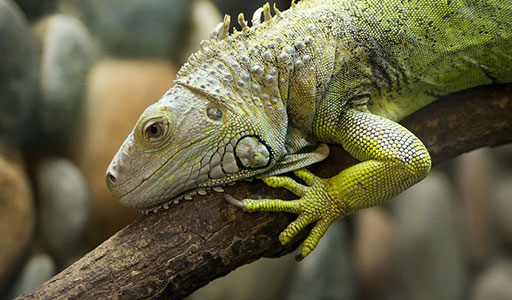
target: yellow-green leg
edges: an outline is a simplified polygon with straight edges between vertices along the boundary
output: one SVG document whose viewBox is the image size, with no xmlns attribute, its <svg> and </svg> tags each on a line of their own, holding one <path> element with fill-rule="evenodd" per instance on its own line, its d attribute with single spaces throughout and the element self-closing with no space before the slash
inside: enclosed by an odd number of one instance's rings
<svg viewBox="0 0 512 300">
<path fill-rule="evenodd" d="M 301 184 L 286 176 L 271 176 L 263 179 L 266 184 L 272 187 L 288 189 L 301 198 L 296 200 L 286 201 L 275 199 L 244 200 L 240 201 L 228 196 L 229 201 L 247 211 L 278 211 L 294 213 L 300 215 L 280 235 L 279 239 L 283 245 L 287 243 L 309 224 L 317 222 L 305 241 L 298 259 L 305 257 L 315 248 L 319 240 L 332 222 L 357 210 L 381 204 L 421 180 L 429 173 L 431 164 L 430 157 L 423 143 L 410 132 L 395 122 L 371 114 L 349 109 L 337 120 L 335 126 L 326 125 L 322 133 L 322 138 L 328 142 L 339 143 L 352 155 L 362 162 L 344 170 L 332 178 L 320 178 L 305 169 L 295 170 L 295 175 L 304 181 L 305 185 Z"/>
</svg>

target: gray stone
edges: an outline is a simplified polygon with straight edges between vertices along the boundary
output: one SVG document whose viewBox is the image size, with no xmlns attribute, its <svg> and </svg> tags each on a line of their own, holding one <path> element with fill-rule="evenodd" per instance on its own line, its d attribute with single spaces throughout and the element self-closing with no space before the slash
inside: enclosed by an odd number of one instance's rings
<svg viewBox="0 0 512 300">
<path fill-rule="evenodd" d="M 0 112 L 0 133 L 12 135 L 19 139 L 26 139 L 30 137 L 34 126 L 29 122 L 35 110 L 35 95 L 37 88 L 37 70 L 38 63 L 30 29 L 26 19 L 16 4 L 9 0 L 0 0 Z"/>
<path fill-rule="evenodd" d="M 193 1 L 185 0 L 155 0 L 151 1 L 141 0 L 92 0 L 88 1 L 76 0 L 61 0 L 61 10 L 80 15 L 84 22 L 89 28 L 94 36 L 98 37 L 101 45 L 112 55 L 126 57 L 155 57 L 162 58 L 177 55 L 187 38 L 186 31 L 190 16 L 189 12 Z"/>
<path fill-rule="evenodd" d="M 14 0 L 19 6 L 23 12 L 30 21 L 34 20 L 49 13 L 54 10 L 55 10 L 56 6 L 56 0 L 43 0 L 45 1 L 37 0 Z"/>
<path fill-rule="evenodd" d="M 354 299 L 355 295 L 353 274 L 349 244 L 347 242 L 347 236 L 344 221 L 333 223 L 312 253 L 297 265 L 297 269 L 291 279 L 291 288 L 286 298 L 290 300 L 323 299 L 330 299 L 345 300 Z"/>
<path fill-rule="evenodd" d="M 508 259 L 499 261 L 494 264 L 477 277 L 473 286 L 471 298 L 473 300 L 508 300 L 512 299 L 512 261 Z"/>
<path fill-rule="evenodd" d="M 490 179 L 492 182 L 492 188 L 489 188 L 486 195 L 486 199 L 488 204 L 489 217 L 499 240 L 501 242 L 507 246 L 512 247 L 512 169 L 512 144 L 508 144 L 489 150 L 492 154 L 492 178 Z"/>
<path fill-rule="evenodd" d="M 507 144 L 505 145 L 498 146 L 496 147 L 491 149 L 492 154 L 495 159 L 495 163 L 494 167 L 498 169 L 504 169 L 508 170 L 512 168 L 512 144 Z"/>
<path fill-rule="evenodd" d="M 454 193 L 445 176 L 438 172 L 434 171 L 423 181 L 391 201 L 396 216 L 394 244 L 394 257 L 397 275 L 400 282 L 400 289 L 397 296 L 407 299 L 436 299 L 441 300 L 461 299 L 465 292 L 467 276 L 465 266 L 466 260 L 462 242 L 458 236 L 457 222 L 460 218 L 452 202 Z"/>
<path fill-rule="evenodd" d="M 71 162 L 65 159 L 59 158 L 45 160 L 37 168 L 37 179 L 40 202 L 40 229 L 45 241 L 55 253 L 59 254 L 59 258 L 64 260 L 75 255 L 83 249 L 83 233 L 90 218 L 90 195 L 86 181 L 77 167 Z"/>
<path fill-rule="evenodd" d="M 495 228 L 501 239 L 503 241 L 510 247 L 512 247 L 512 175 L 512 171 L 502 172 L 501 176 L 494 181 L 494 187 L 490 194 L 489 200 L 490 200 L 489 206 L 491 213 L 491 219 Z"/>
<path fill-rule="evenodd" d="M 80 122 L 78 117 L 83 114 L 82 110 L 86 78 L 89 69 L 94 60 L 96 51 L 92 39 L 84 25 L 74 17 L 62 15 L 53 15 L 37 23 L 34 29 L 40 46 L 41 62 L 41 98 L 38 107 L 38 114 L 40 125 L 43 131 L 52 136 L 62 138 L 70 135 Z"/>
<path fill-rule="evenodd" d="M 55 275 L 56 271 L 56 266 L 54 260 L 48 255 L 44 253 L 39 253 L 31 256 L 26 263 L 16 281 L 13 286 L 10 290 L 9 295 L 9 299 L 13 298 L 25 293 L 30 292 Z"/>
<path fill-rule="evenodd" d="M 293 258 L 290 254 L 289 256 L 277 259 L 272 259 L 264 258 L 236 269 L 224 277 L 219 278 L 193 293 L 186 299 L 191 300 L 207 299 L 212 300 L 236 300 L 240 299 L 249 300 L 272 299 L 282 299 L 285 292 L 284 283 L 288 281 L 293 269 L 296 264 Z"/>
</svg>

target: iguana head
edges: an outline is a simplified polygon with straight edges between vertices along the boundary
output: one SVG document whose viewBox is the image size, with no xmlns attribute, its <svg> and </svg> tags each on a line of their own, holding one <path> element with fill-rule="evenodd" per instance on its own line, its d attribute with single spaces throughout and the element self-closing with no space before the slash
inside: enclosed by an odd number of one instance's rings
<svg viewBox="0 0 512 300">
<path fill-rule="evenodd" d="M 242 31 L 228 35 L 231 18 L 227 16 L 214 30 L 210 39 L 201 44 L 201 51 L 192 55 L 178 73 L 176 83 L 158 102 L 151 106 L 141 115 L 134 128 L 115 156 L 107 171 L 107 186 L 122 204 L 142 210 L 152 210 L 196 193 L 202 194 L 204 188 L 224 185 L 241 179 L 284 172 L 311 164 L 326 157 L 326 147 L 312 153 L 288 155 L 285 149 L 291 152 L 309 145 L 303 136 L 288 132 L 287 105 L 290 75 L 294 65 L 300 66 L 312 59 L 307 55 L 293 63 L 297 53 L 291 45 L 301 48 L 309 42 L 284 41 L 277 26 L 276 32 L 267 32 L 266 41 L 262 41 L 260 35 L 254 34 L 266 30 L 270 22 L 270 8 L 267 4 L 256 12 L 253 18 L 253 27 L 249 28 L 242 14 L 238 19 Z M 289 144 L 287 133 L 293 137 Z M 260 24 L 262 14 L 266 22 Z"/>
<path fill-rule="evenodd" d="M 153 210 L 168 203 L 198 192 L 202 193 L 205 188 L 223 185 L 240 179 L 252 177 L 269 169 L 283 155 L 286 130 L 286 112 L 280 100 L 270 98 L 264 103 L 248 93 L 239 93 L 235 87 L 231 88 L 229 83 L 241 76 L 247 78 L 248 74 L 239 74 L 229 75 L 227 82 L 215 79 L 226 74 L 218 70 L 216 76 L 195 70 L 191 76 L 180 75 L 176 85 L 172 88 L 156 103 L 147 108 L 140 117 L 131 133 L 122 145 L 107 170 L 107 185 L 113 194 L 124 205 L 142 210 Z"/>
</svg>

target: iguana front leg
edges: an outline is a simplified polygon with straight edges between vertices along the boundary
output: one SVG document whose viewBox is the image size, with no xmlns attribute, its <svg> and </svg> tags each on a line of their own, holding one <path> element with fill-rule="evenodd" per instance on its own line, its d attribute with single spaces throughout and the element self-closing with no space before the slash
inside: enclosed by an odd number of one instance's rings
<svg viewBox="0 0 512 300">
<path fill-rule="evenodd" d="M 279 238 L 284 245 L 310 223 L 317 222 L 304 243 L 298 259 L 305 257 L 315 248 L 319 240 L 332 222 L 357 210 L 381 204 L 426 177 L 430 170 L 431 164 L 430 155 L 421 141 L 404 127 L 390 120 L 368 113 L 358 111 L 354 109 L 346 109 L 335 124 L 326 122 L 322 134 L 326 141 L 341 144 L 349 153 L 362 162 L 344 170 L 332 178 L 320 178 L 305 169 L 295 171 L 295 175 L 303 180 L 306 185 L 298 183 L 289 177 L 271 176 L 263 179 L 268 186 L 286 188 L 300 197 L 296 200 L 286 201 L 275 199 L 246 200 L 239 201 L 229 200 L 246 211 L 279 211 L 299 214 L 298 218 L 283 231 Z"/>
</svg>

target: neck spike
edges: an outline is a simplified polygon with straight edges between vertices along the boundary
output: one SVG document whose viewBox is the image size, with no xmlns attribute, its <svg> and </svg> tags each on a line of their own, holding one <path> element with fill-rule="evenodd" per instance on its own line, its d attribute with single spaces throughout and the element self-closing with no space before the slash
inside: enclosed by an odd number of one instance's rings
<svg viewBox="0 0 512 300">
<path fill-rule="evenodd" d="M 264 21 L 269 21 L 272 17 L 270 9 L 270 6 L 268 2 L 263 5 L 263 9 Z"/>
<path fill-rule="evenodd" d="M 277 7 L 276 3 L 274 3 L 273 8 L 276 16 L 279 17 L 281 14 L 281 12 Z"/>
<path fill-rule="evenodd" d="M 248 31 L 249 27 L 247 21 L 246 21 L 243 13 L 240 13 L 238 16 L 238 22 L 241 27 L 243 33 L 246 33 Z"/>
</svg>

